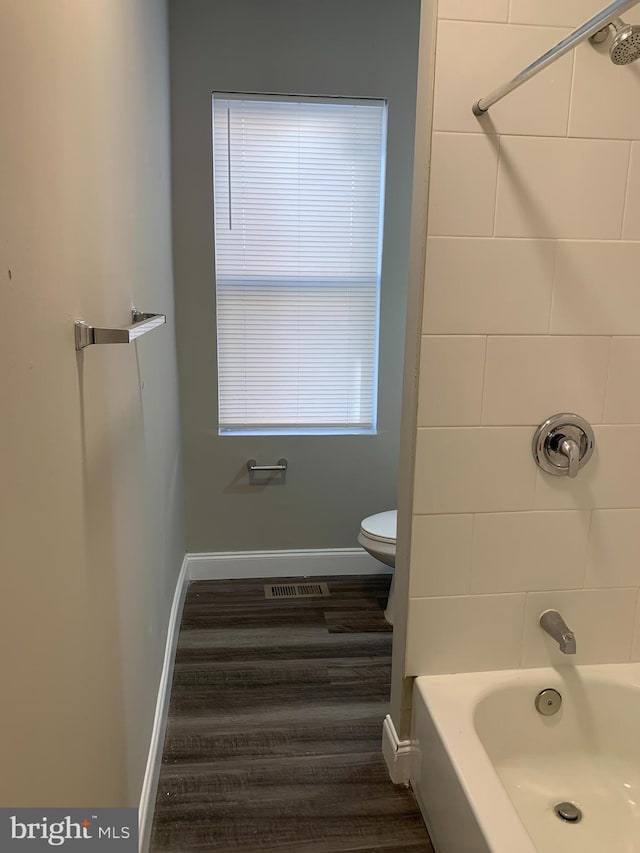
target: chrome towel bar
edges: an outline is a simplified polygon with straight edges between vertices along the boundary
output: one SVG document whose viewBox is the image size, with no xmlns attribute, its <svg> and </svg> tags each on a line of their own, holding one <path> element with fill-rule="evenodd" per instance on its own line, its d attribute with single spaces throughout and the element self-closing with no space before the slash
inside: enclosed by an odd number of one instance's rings
<svg viewBox="0 0 640 853">
<path fill-rule="evenodd" d="M 103 328 L 91 326 L 83 321 L 74 322 L 75 342 L 75 349 L 79 351 L 91 345 L 121 343 L 128 344 L 145 334 L 166 323 L 166 315 L 142 312 L 132 309 L 132 325 L 121 328 Z"/>
<path fill-rule="evenodd" d="M 255 458 L 247 460 L 247 469 L 250 473 L 259 472 L 286 472 L 288 465 L 288 460 L 281 457 L 275 465 L 257 465 Z"/>
<path fill-rule="evenodd" d="M 473 104 L 472 111 L 478 118 L 486 113 L 490 107 L 586 39 L 594 35 L 614 19 L 637 4 L 640 0 L 615 0 L 563 39 L 538 58 L 512 79 Z"/>
</svg>

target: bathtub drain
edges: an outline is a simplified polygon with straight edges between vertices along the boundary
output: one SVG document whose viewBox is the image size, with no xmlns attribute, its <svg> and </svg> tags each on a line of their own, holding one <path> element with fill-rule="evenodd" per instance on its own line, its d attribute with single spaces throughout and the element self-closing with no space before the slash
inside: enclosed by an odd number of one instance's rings
<svg viewBox="0 0 640 853">
<path fill-rule="evenodd" d="M 579 822 L 582 818 L 582 813 L 580 809 L 571 802 L 561 802 L 554 807 L 554 811 L 557 817 L 566 822 L 575 823 Z"/>
<path fill-rule="evenodd" d="M 541 714 L 547 716 L 554 715 L 560 710 L 562 703 L 562 696 L 558 691 L 552 688 L 546 688 L 536 695 L 535 704 L 536 710 Z"/>
</svg>

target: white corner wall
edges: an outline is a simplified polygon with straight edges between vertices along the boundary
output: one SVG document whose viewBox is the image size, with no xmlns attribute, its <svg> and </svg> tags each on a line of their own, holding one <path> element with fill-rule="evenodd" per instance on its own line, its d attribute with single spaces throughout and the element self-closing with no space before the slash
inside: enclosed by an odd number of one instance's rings
<svg viewBox="0 0 640 853">
<path fill-rule="evenodd" d="M 505 99 L 479 121 L 471 113 L 472 103 L 515 74 L 603 5 L 601 0 L 556 3 L 529 0 L 439 0 L 428 237 L 422 332 L 411 540 L 406 675 L 559 664 L 639 660 L 640 512 L 640 116 L 640 79 L 637 66 L 613 67 L 605 52 L 584 44 Z M 546 475 L 535 467 L 530 448 L 534 427 L 559 410 L 580 413 L 595 426 L 596 455 L 575 481 Z M 557 607 L 577 635 L 578 654 L 568 662 L 536 625 L 541 610 Z M 632 22 L 640 21 L 639 9 L 627 15 Z"/>
<path fill-rule="evenodd" d="M 0 618 L 3 697 L 0 713 L 0 747 L 6 772 L 0 775 L 0 800 L 3 806 L 137 806 L 148 751 L 170 607 L 184 549 L 171 260 L 167 16 L 164 2 L 153 0 L 1 0 L 0 7 L 0 112 L 3 133 L 0 145 L 0 380 L 1 394 L 0 563 L 3 575 Z M 143 310 L 167 311 L 169 324 L 131 346 L 92 347 L 81 354 L 74 352 L 73 319 L 80 318 L 104 326 L 127 324 L 132 304 Z"/>
</svg>

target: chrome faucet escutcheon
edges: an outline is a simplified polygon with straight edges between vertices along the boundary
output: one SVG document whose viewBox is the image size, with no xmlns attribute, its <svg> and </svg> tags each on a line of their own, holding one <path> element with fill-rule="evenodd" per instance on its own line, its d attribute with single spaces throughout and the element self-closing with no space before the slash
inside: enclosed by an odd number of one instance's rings
<svg viewBox="0 0 640 853">
<path fill-rule="evenodd" d="M 558 643 L 561 652 L 565 654 L 576 654 L 576 646 L 575 635 L 568 627 L 559 612 L 555 610 L 550 609 L 545 611 L 540 616 L 539 623 L 542 629 Z"/>
<path fill-rule="evenodd" d="M 572 413 L 559 413 L 549 418 L 537 428 L 533 437 L 532 448 L 535 461 L 544 472 L 558 476 L 567 476 L 572 479 L 576 478 L 582 467 L 587 464 L 594 450 L 594 434 L 592 428 L 582 417 Z"/>
</svg>

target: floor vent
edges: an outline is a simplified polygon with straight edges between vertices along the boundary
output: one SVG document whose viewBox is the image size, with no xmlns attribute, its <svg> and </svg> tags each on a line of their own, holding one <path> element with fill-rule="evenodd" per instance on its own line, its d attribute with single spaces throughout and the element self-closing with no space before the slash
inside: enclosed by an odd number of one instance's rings
<svg viewBox="0 0 640 853">
<path fill-rule="evenodd" d="M 294 583 L 290 584 L 265 584 L 265 597 L 268 599 L 282 599 L 314 597 L 326 597 L 330 596 L 330 592 L 326 583 Z"/>
</svg>

